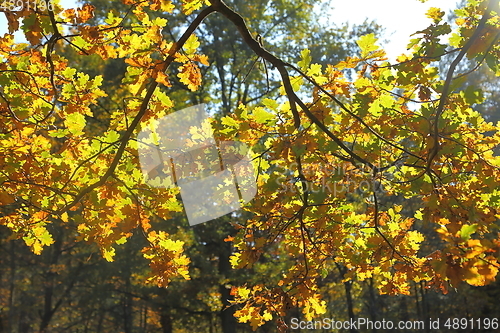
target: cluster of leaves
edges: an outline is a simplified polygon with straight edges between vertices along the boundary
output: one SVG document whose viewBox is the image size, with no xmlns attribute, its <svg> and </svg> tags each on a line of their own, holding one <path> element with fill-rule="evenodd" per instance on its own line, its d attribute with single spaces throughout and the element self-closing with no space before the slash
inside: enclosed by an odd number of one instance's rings
<svg viewBox="0 0 500 333">
<path fill-rule="evenodd" d="M 167 41 L 161 33 L 168 20 L 152 13 L 172 13 L 177 6 L 166 0 L 141 1 L 123 0 L 130 10 L 118 17 L 111 11 L 104 22 L 90 24 L 95 8 L 88 3 L 77 9 L 62 10 L 55 2 L 54 10 L 43 12 L 30 9 L 7 13 L 10 33 L 0 38 L 0 221 L 37 254 L 54 242 L 48 225 L 61 222 L 74 230 L 76 240 L 97 243 L 105 260 L 113 261 L 116 246 L 126 243 L 135 230 L 140 230 L 148 244 L 141 250 L 152 271 L 148 281 L 164 288 L 175 276 L 189 279 L 189 260 L 183 252 L 184 242 L 152 227 L 150 221 L 155 215 L 167 219 L 182 210 L 176 189 L 152 188 L 145 184 L 138 165 L 136 133 L 172 110 L 174 104 L 164 90 L 171 87 L 170 66 L 177 62 L 177 79 L 192 92 L 201 86 L 203 77 L 200 65 L 208 65 L 208 58 L 197 50 L 202 46 L 193 31 L 213 12 L 226 16 L 252 51 L 277 69 L 283 83 L 280 92 L 284 98 L 265 99 L 255 108 L 241 103 L 232 113 L 213 123 L 219 140 L 240 140 L 253 148 L 259 194 L 246 209 L 252 214 L 235 237 L 228 237 L 237 250 L 230 259 L 234 269 L 257 266 L 264 253 L 281 262 L 279 278 L 268 283 L 232 287 L 233 303 L 242 305 L 235 315 L 255 328 L 274 318 L 285 328 L 284 318 L 292 307 L 301 307 L 307 320 L 326 312 L 326 303 L 321 297 L 317 281 L 336 268 L 344 267 L 343 282 L 356 278 L 361 281 L 376 277 L 379 291 L 390 294 L 409 294 L 410 280 L 447 291 L 448 285 L 457 286 L 462 280 L 479 287 L 495 280 L 498 271 L 500 243 L 498 235 L 500 160 L 492 151 L 500 142 L 499 126 L 488 122 L 469 106 L 482 103 L 482 93 L 474 88 L 456 91 L 468 73 L 456 73 L 457 64 L 465 57 L 487 66 L 500 76 L 500 21 L 498 1 L 470 1 L 457 12 L 456 28 L 442 22 L 443 12 L 433 7 L 427 14 L 434 22 L 427 28 L 416 33 L 409 45 L 410 52 L 389 64 L 373 33 L 358 39 L 359 54 L 334 64 L 311 64 L 311 50 L 304 49 L 296 66 L 271 55 L 250 33 L 242 17 L 219 0 L 182 0 L 181 7 L 185 15 L 200 12 L 177 41 Z M 120 88 L 120 108 L 112 112 L 103 133 L 96 133 L 86 120 L 94 115 L 91 109 L 107 97 L 100 74 L 93 77 L 70 66 L 59 49 L 71 48 L 82 57 L 98 56 L 103 60 L 123 59 L 127 69 Z M 412 217 L 402 213 L 402 206 L 389 203 L 397 196 L 422 202 Z M 420 228 L 430 224 L 441 239 L 437 249 L 424 246 L 429 237 Z M 29 44 L 14 44 L 12 33 L 19 29 L 19 20 Z M 437 61 L 450 54 L 454 59 L 443 74 L 438 70 Z M 320 183 L 320 191 L 311 190 Z"/>
<path fill-rule="evenodd" d="M 268 246 L 278 241 L 293 260 L 276 287 L 285 286 L 291 300 L 279 301 L 283 289 L 261 284 L 250 289 L 242 287 L 234 291 L 237 301 L 245 305 L 240 313 L 243 322 L 252 316 L 254 326 L 266 320 L 270 298 L 278 316 L 284 316 L 290 304 L 300 304 L 307 320 L 325 312 L 326 304 L 318 301 L 319 293 L 315 289 L 318 279 L 339 264 L 348 268 L 346 279 L 355 278 L 361 280 L 377 276 L 379 292 L 393 294 L 410 294 L 410 281 L 422 282 L 446 292 L 449 285 L 457 287 L 462 280 L 477 287 L 495 281 L 499 266 L 498 224 L 500 159 L 492 153 L 499 143 L 498 125 L 488 123 L 469 106 L 482 103 L 482 92 L 471 87 L 463 91 L 456 91 L 468 73 L 454 73 L 455 66 L 464 55 L 480 64 L 484 61 L 498 76 L 499 28 L 498 6 L 490 13 L 494 4 L 474 1 L 458 11 L 457 27 L 446 44 L 441 37 L 452 32 L 450 25 L 441 21 L 445 12 L 432 7 L 427 14 L 434 22 L 426 29 L 418 32 L 408 46 L 412 53 L 399 57 L 394 65 L 386 61 L 385 52 L 378 47 L 374 35 L 367 35 L 358 40 L 360 55 L 326 67 L 310 63 L 309 50 L 304 50 L 298 67 L 289 65 L 298 74 L 289 79 L 296 94 L 312 92 L 312 102 L 304 105 L 300 128 L 296 130 L 290 103 L 264 100 L 263 105 L 250 110 L 243 105 L 233 114 L 222 119 L 224 138 L 238 132 L 239 139 L 254 146 L 256 163 L 259 168 L 258 182 L 260 194 L 249 209 L 256 215 L 233 241 L 239 250 L 232 258 L 233 267 L 242 268 L 257 262 Z M 399 205 L 383 204 L 400 194 L 407 200 L 417 199 L 423 202 L 413 216 L 403 216 Z M 426 235 L 418 229 L 421 224 L 433 224 L 442 242 L 432 250 L 425 246 Z M 454 60 L 443 75 L 436 64 L 445 54 L 454 54 Z M 357 192 L 366 205 L 360 209 L 351 195 Z M 349 70 L 356 70 L 356 79 L 351 82 L 346 77 Z M 266 292 L 274 296 L 261 298 Z"/>
<path fill-rule="evenodd" d="M 181 209 L 174 192 L 166 190 L 150 190 L 144 185 L 137 158 L 137 143 L 130 138 L 140 121 L 145 124 L 164 115 L 173 105 L 169 98 L 159 89 L 150 88 L 146 98 L 145 82 L 152 78 L 155 84 L 169 85 L 165 72 L 166 60 L 181 63 L 179 77 L 192 89 L 196 89 L 201 79 L 196 62 L 206 63 L 206 57 L 195 54 L 198 43 L 195 35 L 187 34 L 184 53 L 177 53 L 162 37 L 160 28 L 166 24 L 166 19 L 157 18 L 151 21 L 145 10 L 173 11 L 171 2 L 159 2 L 131 4 L 131 13 L 140 24 L 134 24 L 129 28 L 122 25 L 123 19 L 110 15 L 104 24 L 93 26 L 84 23 L 93 16 L 93 7 L 87 4 L 76 10 L 70 9 L 62 11 L 58 6 L 47 14 L 30 11 L 15 13 L 24 17 L 27 39 L 32 45 L 14 43 L 12 34 L 7 34 L 1 39 L 2 121 L 1 129 L 2 183 L 1 197 L 4 210 L 2 222 L 39 255 L 43 247 L 54 243 L 45 226 L 54 218 L 74 225 L 79 239 L 98 243 L 107 261 L 113 261 L 114 246 L 125 243 L 135 228 L 141 228 L 151 245 L 143 250 L 145 257 L 151 261 L 153 271 L 157 273 L 154 279 L 160 286 L 172 276 L 181 275 L 188 278 L 186 271 L 188 262 L 181 253 L 182 243 L 169 243 L 167 235 L 150 230 L 149 220 L 152 213 L 166 216 Z M 128 65 L 127 74 L 123 80 L 124 108 L 111 114 L 109 128 L 102 134 L 93 132 L 86 124 L 86 117 L 93 116 L 91 107 L 107 94 L 101 89 L 102 76 L 91 77 L 68 66 L 68 61 L 56 52 L 59 43 L 73 46 L 82 55 L 96 54 L 103 59 L 124 58 Z M 9 20 L 9 31 L 17 30 L 16 20 Z M 72 35 L 62 35 L 64 26 L 70 26 Z M 44 44 L 40 44 L 42 36 L 49 36 Z"/>
</svg>

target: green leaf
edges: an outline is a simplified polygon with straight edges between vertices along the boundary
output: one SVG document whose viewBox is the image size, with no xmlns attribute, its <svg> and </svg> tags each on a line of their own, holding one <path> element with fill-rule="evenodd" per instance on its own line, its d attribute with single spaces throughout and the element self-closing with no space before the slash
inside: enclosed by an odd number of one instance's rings
<svg viewBox="0 0 500 333">
<path fill-rule="evenodd" d="M 371 104 L 368 109 L 369 113 L 376 117 L 379 117 L 382 113 L 382 109 L 379 103 L 375 102 Z"/>
<path fill-rule="evenodd" d="M 192 34 L 187 40 L 185 44 L 184 43 L 184 47 L 186 54 L 190 55 L 195 53 L 200 44 L 196 35 Z"/>
<path fill-rule="evenodd" d="M 300 89 L 303 83 L 303 80 L 302 76 L 298 76 L 296 77 L 292 77 L 290 80 L 290 82 L 292 86 L 293 91 L 298 92 Z"/>
<path fill-rule="evenodd" d="M 410 41 L 407 45 L 407 48 L 408 50 L 411 49 L 421 41 L 421 38 L 412 38 L 414 39 L 410 39 Z"/>
<path fill-rule="evenodd" d="M 239 126 L 238 122 L 235 121 L 232 117 L 226 116 L 221 119 L 221 123 L 229 127 L 236 128 Z"/>
<path fill-rule="evenodd" d="M 264 105 L 268 107 L 273 110 L 275 110 L 277 109 L 279 105 L 277 101 L 273 99 L 266 98 L 262 101 L 263 105 Z"/>
<path fill-rule="evenodd" d="M 158 17 L 153 20 L 153 22 L 154 24 L 160 27 L 162 27 L 166 26 L 167 22 L 167 20 L 163 18 L 159 17 Z"/>
<path fill-rule="evenodd" d="M 112 143 L 118 141 L 120 138 L 120 134 L 113 130 L 109 130 L 111 131 L 108 131 L 105 137 L 105 142 Z"/>
<path fill-rule="evenodd" d="M 169 97 L 164 93 L 157 89 L 154 94 L 162 104 L 163 105 L 167 108 L 171 108 L 173 105 L 173 103 Z"/>
<path fill-rule="evenodd" d="M 292 149 L 296 154 L 298 156 L 302 155 L 306 150 L 308 148 L 304 145 L 299 145 L 301 146 L 295 145 L 291 147 L 293 148 Z"/>
<path fill-rule="evenodd" d="M 319 183 L 320 184 L 316 184 L 315 190 L 310 192 L 309 197 L 311 201 L 315 204 L 319 204 L 323 203 L 328 196 L 329 187 L 326 185 L 330 185 L 331 184 L 327 184 Z"/>
<path fill-rule="evenodd" d="M 114 242 L 117 243 L 115 244 L 121 245 L 126 243 L 127 242 L 127 238 L 128 237 L 124 236 Z"/>
<path fill-rule="evenodd" d="M 460 235 L 461 239 L 465 241 L 469 240 L 471 235 L 477 231 L 478 226 L 477 224 L 473 224 L 471 225 L 463 225 L 460 231 Z"/>
<path fill-rule="evenodd" d="M 319 64 L 312 64 L 306 74 L 309 76 L 314 76 L 321 75 L 322 73 L 322 66 Z"/>
<path fill-rule="evenodd" d="M 77 85 L 83 87 L 85 87 L 87 83 L 89 80 L 89 75 L 84 73 L 78 73 L 77 76 L 78 77 L 77 81 Z"/>
<path fill-rule="evenodd" d="M 62 72 L 62 73 L 65 78 L 68 79 L 73 79 L 73 78 L 76 73 L 76 69 L 68 67 Z"/>
<path fill-rule="evenodd" d="M 141 24 L 132 24 L 131 27 L 132 27 L 132 31 L 136 32 L 143 33 L 145 32 L 147 28 Z"/>
<path fill-rule="evenodd" d="M 121 21 L 121 19 L 120 17 L 116 17 L 112 11 L 109 11 L 107 15 L 107 18 L 105 19 L 105 23 L 112 26 Z"/>
<path fill-rule="evenodd" d="M 76 46 L 81 49 L 85 50 L 90 48 L 93 46 L 85 40 L 80 36 L 75 36 L 77 37 L 72 38 L 71 42 Z"/>
<path fill-rule="evenodd" d="M 388 109 L 392 108 L 394 104 L 394 100 L 392 96 L 388 94 L 382 94 L 378 99 L 379 102 L 382 108 Z"/>
<path fill-rule="evenodd" d="M 54 241 L 51 234 L 44 228 L 43 229 L 43 230 L 38 237 L 42 245 L 47 246 L 48 246 L 54 243 Z"/>
<path fill-rule="evenodd" d="M 302 60 L 298 62 L 298 65 L 302 71 L 306 71 L 312 59 L 310 54 L 310 50 L 309 49 L 305 49 L 301 51 L 301 58 Z"/>
<path fill-rule="evenodd" d="M 460 92 L 460 93 L 464 98 L 467 104 L 471 105 L 473 104 L 482 103 L 484 99 L 484 98 L 483 94 L 481 90 L 472 86 L 467 86 L 465 90 Z"/>
<path fill-rule="evenodd" d="M 58 129 L 56 130 L 52 130 L 48 131 L 48 134 L 50 137 L 59 138 L 65 137 L 70 132 L 66 129 Z"/>
<path fill-rule="evenodd" d="M 257 123 L 263 124 L 275 118 L 275 116 L 271 114 L 264 110 L 264 108 L 258 107 L 253 110 L 253 114 L 254 118 Z"/>
<path fill-rule="evenodd" d="M 79 113 L 73 113 L 68 115 L 67 115 L 65 120 L 64 121 L 65 126 L 66 126 L 70 133 L 75 135 L 79 135 L 83 134 L 83 128 L 85 127 L 86 123 L 85 116 Z"/>
<path fill-rule="evenodd" d="M 89 89 L 96 89 L 101 86 L 101 85 L 103 81 L 103 76 L 101 75 L 97 75 L 92 81 L 92 83 Z"/>
<path fill-rule="evenodd" d="M 184 1 L 183 4 L 183 10 L 187 16 L 188 15 L 190 14 L 194 11 L 201 8 L 203 6 L 204 0 L 193 0 L 191 1 Z"/>
<path fill-rule="evenodd" d="M 140 36 L 136 34 L 132 34 L 129 39 L 130 45 L 132 48 L 137 49 L 142 49 L 143 41 L 143 40 Z"/>
<path fill-rule="evenodd" d="M 500 63 L 498 58 L 497 58 L 492 54 L 487 54 L 486 59 L 485 57 L 486 63 L 490 69 L 494 72 L 496 76 L 500 76 Z"/>
<path fill-rule="evenodd" d="M 447 23 L 443 23 L 445 24 L 441 24 L 435 27 L 433 30 L 437 38 L 438 35 L 439 36 L 450 34 L 452 30 L 449 24 Z"/>
<path fill-rule="evenodd" d="M 36 19 L 36 14 L 34 13 L 31 14 L 23 18 L 23 24 L 21 28 L 24 32 L 26 32 L 30 30 L 33 25 L 35 25 Z"/>
</svg>

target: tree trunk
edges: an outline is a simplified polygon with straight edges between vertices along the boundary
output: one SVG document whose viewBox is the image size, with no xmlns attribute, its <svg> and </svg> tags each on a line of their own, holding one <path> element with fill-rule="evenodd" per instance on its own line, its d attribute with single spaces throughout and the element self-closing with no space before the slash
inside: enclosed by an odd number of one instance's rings
<svg viewBox="0 0 500 333">
<path fill-rule="evenodd" d="M 219 289 L 221 296 L 221 301 L 223 305 L 223 309 L 220 313 L 222 328 L 223 333 L 236 333 L 236 319 L 234 316 L 235 309 L 231 307 L 229 301 L 232 297 L 230 294 L 230 290 L 224 285 L 220 285 Z M 225 277 L 229 276 L 231 268 L 229 259 L 231 250 L 230 243 L 221 244 L 221 249 L 219 259 L 219 273 Z"/>
<path fill-rule="evenodd" d="M 352 283 L 351 281 L 347 281 L 343 283 L 345 284 L 344 285 L 346 296 L 346 301 L 347 309 L 349 317 L 352 321 L 355 321 L 356 319 L 354 312 L 353 305 L 352 295 L 351 291 Z M 358 332 L 355 328 L 351 327 L 350 330 L 351 333 L 356 333 Z"/>
<path fill-rule="evenodd" d="M 163 310 L 161 313 L 160 317 L 160 321 L 162 329 L 162 333 L 172 333 L 173 331 L 173 326 L 172 319 L 168 310 Z"/>
<path fill-rule="evenodd" d="M 352 296 L 351 287 L 352 289 L 352 281 L 347 281 L 343 283 L 345 291 L 346 299 L 347 312 L 350 320 L 355 321 L 356 321 L 356 317 L 354 313 L 353 301 Z M 337 269 L 339 270 L 340 278 L 341 276 L 342 280 L 347 272 L 347 268 L 337 263 L 336 262 Z M 350 333 L 358 333 L 358 331 L 353 327 L 350 328 Z"/>
<path fill-rule="evenodd" d="M 377 305 L 373 278 L 369 278 L 368 288 L 368 292 L 369 302 L 368 300 L 369 308 L 370 320 L 373 322 L 377 321 Z M 377 330 L 374 326 L 372 330 L 373 333 L 377 332 Z"/>
</svg>

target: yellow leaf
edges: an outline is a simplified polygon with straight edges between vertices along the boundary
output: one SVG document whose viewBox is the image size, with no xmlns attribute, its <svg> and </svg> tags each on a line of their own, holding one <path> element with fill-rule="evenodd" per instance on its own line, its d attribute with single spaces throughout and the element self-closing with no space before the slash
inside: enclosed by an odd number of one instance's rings
<svg viewBox="0 0 500 333">
<path fill-rule="evenodd" d="M 62 216 L 60 216 L 62 221 L 64 222 L 68 222 L 68 216 L 67 212 L 65 212 L 60 215 Z"/>
<path fill-rule="evenodd" d="M 103 248 L 102 251 L 103 258 L 107 260 L 108 262 L 112 262 L 114 261 L 115 249 L 112 247 L 108 247 L 110 248 Z"/>
<path fill-rule="evenodd" d="M 379 46 L 375 45 L 376 41 L 378 40 L 373 33 L 371 33 L 360 37 L 358 41 L 356 41 L 361 50 L 361 55 L 362 57 L 366 57 L 369 53 L 379 49 Z"/>
<path fill-rule="evenodd" d="M 241 254 L 242 253 L 234 253 L 230 258 L 230 263 L 233 268 L 235 268 L 239 265 Z"/>
<path fill-rule="evenodd" d="M 68 115 L 67 115 L 64 121 L 64 123 L 69 131 L 71 133 L 75 135 L 79 135 L 83 134 L 83 130 L 86 124 L 85 116 L 80 113 L 73 113 Z"/>
<path fill-rule="evenodd" d="M 194 61 L 197 61 L 204 65 L 208 66 L 209 64 L 208 57 L 205 55 L 194 55 L 190 58 Z"/>
<path fill-rule="evenodd" d="M 163 248 L 173 252 L 181 252 L 184 244 L 185 243 L 179 240 L 175 241 L 174 241 L 170 239 L 164 239 L 166 240 L 161 240 L 159 243 L 159 245 Z"/>
<path fill-rule="evenodd" d="M 306 74 L 309 76 L 314 76 L 323 74 L 322 73 L 322 68 L 321 64 L 312 64 L 308 70 Z"/>
<path fill-rule="evenodd" d="M 426 16 L 429 18 L 433 19 L 434 23 L 438 23 L 444 15 L 445 13 L 438 8 L 434 7 L 432 7 L 427 11 Z"/>
<path fill-rule="evenodd" d="M 265 321 L 269 321 L 273 319 L 271 318 L 273 318 L 271 313 L 270 313 L 266 310 L 265 309 L 263 316 L 262 316 Z"/>
<path fill-rule="evenodd" d="M 194 11 L 201 8 L 203 4 L 210 5 L 210 2 L 207 0 L 183 0 L 183 10 L 187 16 L 188 15 L 190 14 Z"/>
<path fill-rule="evenodd" d="M 193 34 L 189 36 L 189 37 L 184 45 L 184 47 L 186 54 L 190 55 L 195 53 L 200 44 L 196 35 Z"/>
<path fill-rule="evenodd" d="M 175 8 L 175 6 L 170 2 L 172 1 L 161 0 L 161 10 L 164 12 L 172 12 Z"/>
<path fill-rule="evenodd" d="M 238 294 L 241 298 L 245 299 L 249 299 L 248 298 L 250 294 L 250 290 L 244 287 L 240 287 L 239 289 L 238 287 Z"/>
<path fill-rule="evenodd" d="M 305 302 L 304 312 L 306 320 L 312 320 L 315 316 L 320 315 L 326 313 L 326 303 L 324 300 L 320 301 L 319 299 L 319 295 L 313 295 L 312 297 L 308 298 Z"/>
</svg>

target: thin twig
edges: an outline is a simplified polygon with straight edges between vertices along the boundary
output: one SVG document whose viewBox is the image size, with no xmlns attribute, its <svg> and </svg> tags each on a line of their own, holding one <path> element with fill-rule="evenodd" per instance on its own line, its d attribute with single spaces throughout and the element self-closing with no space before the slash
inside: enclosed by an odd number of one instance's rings
<svg viewBox="0 0 500 333">
<path fill-rule="evenodd" d="M 139 110 L 130 125 L 119 140 L 120 144 L 114 157 L 109 167 L 103 176 L 96 182 L 80 191 L 76 196 L 74 200 L 59 211 L 61 213 L 76 205 L 83 197 L 95 189 L 103 185 L 106 181 L 114 172 L 134 131 L 141 121 L 147 110 L 149 103 L 159 82 L 153 81 L 147 90 Z M 211 6 L 204 9 L 189 26 L 181 37 L 178 42 L 173 44 L 166 59 L 163 63 L 162 70 L 165 71 L 175 59 L 175 54 L 180 50 L 187 40 L 206 17 L 215 11 L 214 7 Z"/>
</svg>

